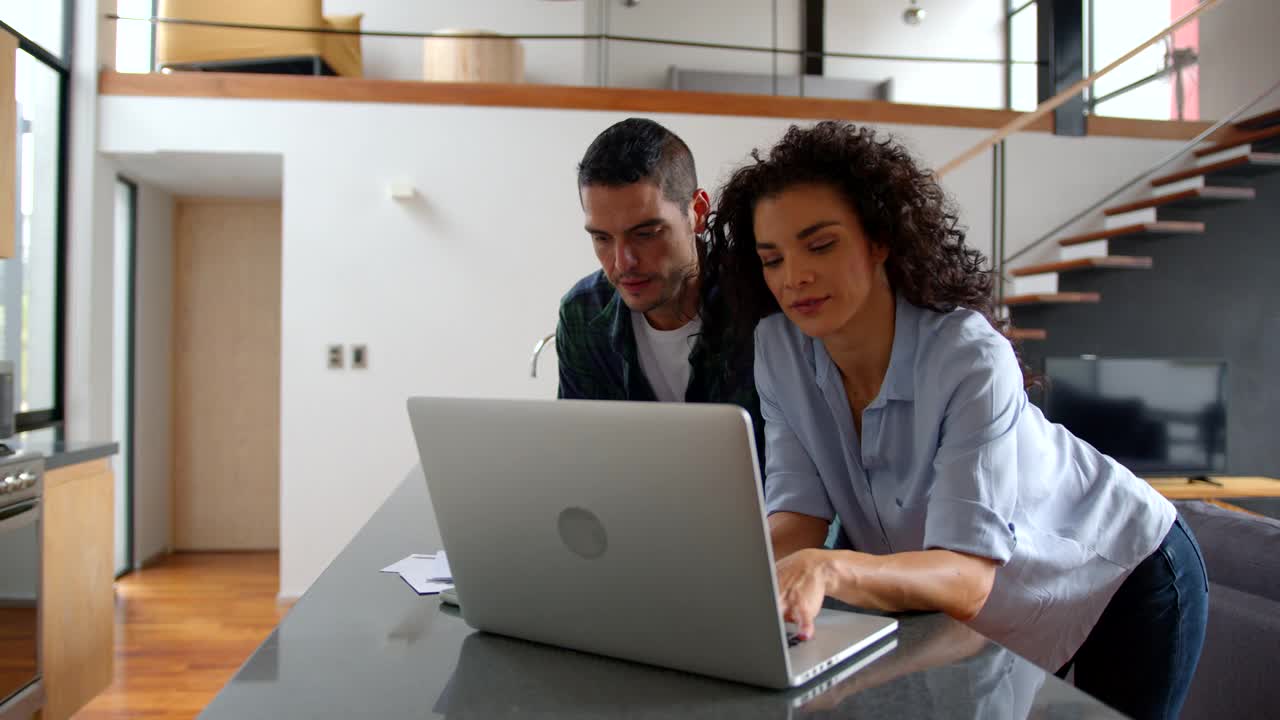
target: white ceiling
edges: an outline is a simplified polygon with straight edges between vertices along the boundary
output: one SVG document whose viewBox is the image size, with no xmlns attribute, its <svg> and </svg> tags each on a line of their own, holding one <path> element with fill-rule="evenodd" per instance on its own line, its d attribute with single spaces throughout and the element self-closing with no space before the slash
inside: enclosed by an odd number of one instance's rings
<svg viewBox="0 0 1280 720">
<path fill-rule="evenodd" d="M 179 196 L 194 196 L 240 198 L 280 198 L 283 175 L 282 156 L 265 154 L 169 152 L 136 154 L 130 153 L 112 155 L 121 175 L 130 180 L 146 184 Z"/>
</svg>

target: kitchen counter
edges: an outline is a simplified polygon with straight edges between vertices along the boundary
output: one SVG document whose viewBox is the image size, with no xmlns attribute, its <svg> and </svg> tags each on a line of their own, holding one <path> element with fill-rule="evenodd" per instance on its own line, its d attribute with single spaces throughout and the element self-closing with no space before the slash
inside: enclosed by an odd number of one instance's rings
<svg viewBox="0 0 1280 720">
<path fill-rule="evenodd" d="M 867 667 L 841 678 L 843 666 L 798 691 L 776 692 L 476 632 L 434 596 L 417 596 L 399 577 L 378 570 L 412 553 L 437 550 L 427 545 L 424 518 L 431 510 L 420 469 L 407 477 L 200 716 L 209 720 L 256 718 L 347 718 L 351 717 L 492 718 L 496 717 L 761 718 L 808 716 L 874 718 L 931 717 L 1003 717 L 1104 718 L 1121 716 L 1073 687 L 940 613 L 903 615 L 895 647 Z"/>
<path fill-rule="evenodd" d="M 68 440 L 60 429 L 51 428 L 20 434 L 16 440 L 8 443 L 9 447 L 20 452 L 42 455 L 45 459 L 45 467 L 46 471 L 112 456 L 119 452 L 119 443 L 111 441 L 80 441 Z"/>
</svg>

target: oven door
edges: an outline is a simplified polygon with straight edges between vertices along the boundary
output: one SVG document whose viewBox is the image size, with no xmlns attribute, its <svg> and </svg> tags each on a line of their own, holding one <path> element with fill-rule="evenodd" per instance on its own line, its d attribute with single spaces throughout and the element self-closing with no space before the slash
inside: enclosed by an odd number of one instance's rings
<svg viewBox="0 0 1280 720">
<path fill-rule="evenodd" d="M 0 507 L 0 712 L 7 702 L 38 678 L 40 554 L 40 502 L 38 498 Z"/>
</svg>

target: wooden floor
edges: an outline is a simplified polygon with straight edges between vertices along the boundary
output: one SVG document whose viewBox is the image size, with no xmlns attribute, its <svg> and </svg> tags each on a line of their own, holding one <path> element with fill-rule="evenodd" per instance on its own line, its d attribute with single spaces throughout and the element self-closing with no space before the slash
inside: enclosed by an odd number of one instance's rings
<svg viewBox="0 0 1280 720">
<path fill-rule="evenodd" d="M 200 712 L 277 624 L 287 610 L 277 605 L 278 553 L 205 553 L 175 554 L 146 569 L 128 575 L 116 582 L 116 611 L 114 683 L 74 717 L 81 720 L 108 718 L 192 718 Z"/>
</svg>

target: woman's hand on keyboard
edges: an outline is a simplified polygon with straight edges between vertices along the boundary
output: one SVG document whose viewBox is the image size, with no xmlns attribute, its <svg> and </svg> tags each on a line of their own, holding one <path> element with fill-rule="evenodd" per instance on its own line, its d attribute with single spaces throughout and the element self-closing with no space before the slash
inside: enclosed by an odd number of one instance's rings
<svg viewBox="0 0 1280 720">
<path fill-rule="evenodd" d="M 800 639 L 806 640 L 812 637 L 814 632 L 814 620 L 821 609 L 831 576 L 829 562 L 832 552 L 818 549 L 804 549 L 789 555 L 776 564 L 779 599 L 784 621 L 795 623 Z"/>
</svg>

